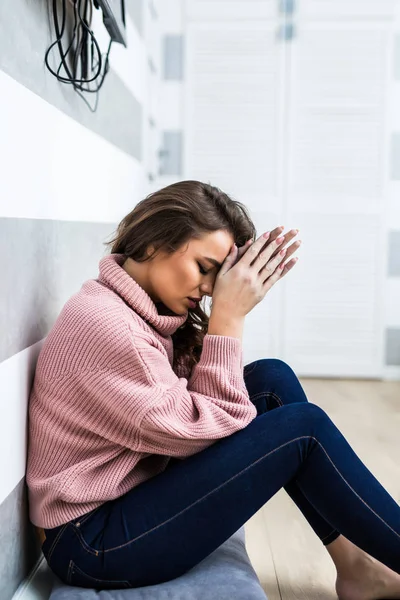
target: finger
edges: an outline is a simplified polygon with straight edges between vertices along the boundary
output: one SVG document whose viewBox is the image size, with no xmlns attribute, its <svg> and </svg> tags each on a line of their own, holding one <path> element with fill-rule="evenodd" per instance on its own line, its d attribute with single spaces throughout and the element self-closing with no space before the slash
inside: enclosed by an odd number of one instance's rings
<svg viewBox="0 0 400 600">
<path fill-rule="evenodd" d="M 290 270 L 294 267 L 298 260 L 298 257 L 296 257 L 287 262 L 284 266 L 282 270 L 278 267 L 277 271 L 280 271 L 281 273 L 280 278 L 284 277 Z"/>
<path fill-rule="evenodd" d="M 270 258 L 270 259 L 267 263 L 263 265 L 259 272 L 260 277 L 264 279 L 268 276 L 272 276 L 272 275 L 278 267 L 281 262 L 285 259 L 287 253 L 287 249 L 280 249 L 275 256 Z"/>
<path fill-rule="evenodd" d="M 237 257 L 238 249 L 236 245 L 232 245 L 232 246 L 229 252 L 219 270 L 218 274 L 224 274 L 231 269 L 234 264 L 235 264 Z"/>
<path fill-rule="evenodd" d="M 268 244 L 269 240 L 270 232 L 265 232 L 265 234 L 262 234 L 256 241 L 252 243 L 244 254 L 240 262 L 244 268 L 250 268 L 253 262 L 259 257 L 260 253 L 263 254 L 264 262 L 263 264 L 268 261 L 264 260 L 269 258 L 272 252 L 278 245 L 276 240 L 270 244 Z M 283 236 L 280 242 L 280 244 L 283 240 Z M 261 253 L 262 249 L 264 251 Z"/>
<path fill-rule="evenodd" d="M 239 247 L 237 253 L 237 257 L 234 264 L 235 264 L 240 260 L 243 255 L 247 250 L 253 242 L 253 240 L 249 239 L 251 240 L 247 240 L 243 246 Z"/>
<path fill-rule="evenodd" d="M 282 249 L 284 247 L 298 234 L 299 230 L 297 229 L 293 229 L 284 235 L 284 240 L 281 246 Z M 274 251 L 273 255 L 271 256 L 273 257 L 275 256 L 277 251 Z M 299 243 L 297 247 L 300 245 Z M 294 251 L 290 252 L 293 253 L 293 252 Z"/>
<path fill-rule="evenodd" d="M 286 261 L 296 252 L 302 243 L 302 240 L 298 240 L 286 248 L 287 251 L 285 256 L 284 259 Z M 283 248 L 284 244 L 283 242 L 280 248 L 279 251 Z M 272 259 L 274 256 L 273 254 Z"/>
<path fill-rule="evenodd" d="M 254 240 L 250 239 L 246 241 L 244 245 L 239 248 L 239 255 L 242 256 L 247 250 L 253 242 L 253 241 Z"/>
<path fill-rule="evenodd" d="M 279 226 L 272 230 L 271 231 L 269 241 L 273 241 L 282 234 L 283 230 L 284 230 L 284 226 Z"/>
<path fill-rule="evenodd" d="M 293 258 L 285 264 L 278 266 L 273 274 L 265 280 L 263 282 L 263 290 L 266 294 L 270 290 L 272 286 L 292 269 L 297 262 L 299 258 Z"/>
<path fill-rule="evenodd" d="M 257 250 L 256 245 L 258 241 L 252 246 L 246 254 L 243 260 L 246 260 L 248 254 L 252 253 L 253 262 L 248 266 L 250 267 L 255 266 L 259 271 L 268 264 L 273 256 L 273 254 L 277 255 L 278 250 L 281 250 L 282 245 L 284 240 L 284 236 L 280 236 L 270 243 L 268 239 L 254 259 L 254 250 Z M 278 262 L 278 264 L 282 260 L 282 256 Z M 270 268 L 270 272 L 272 272 Z"/>
</svg>

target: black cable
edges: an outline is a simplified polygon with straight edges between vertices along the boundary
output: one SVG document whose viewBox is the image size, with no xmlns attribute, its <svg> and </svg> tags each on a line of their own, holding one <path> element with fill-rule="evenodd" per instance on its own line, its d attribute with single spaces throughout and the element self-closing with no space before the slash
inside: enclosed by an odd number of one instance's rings
<svg viewBox="0 0 400 600">
<path fill-rule="evenodd" d="M 49 71 L 60 81 L 69 84 L 94 82 L 100 74 L 102 65 L 101 55 L 101 51 L 97 41 L 91 30 L 87 28 L 98 53 L 99 59 L 99 67 L 97 72 L 92 79 L 78 79 L 74 78 L 70 70 L 66 61 L 66 57 L 72 47 L 75 38 L 78 25 L 78 16 L 82 21 L 81 16 L 77 14 L 78 1 L 74 0 L 74 15 L 75 19 L 72 39 L 66 51 L 64 52 L 62 44 L 62 38 L 64 34 L 66 17 L 66 0 L 62 0 L 63 12 L 63 19 L 61 31 L 59 27 L 57 7 L 57 0 L 53 0 L 53 17 L 55 30 L 57 38 L 50 46 L 46 52 L 45 57 L 45 64 Z M 61 59 L 61 63 L 56 73 L 50 66 L 48 60 L 49 53 L 55 45 L 58 45 Z M 59 75 L 59 69 L 63 66 L 68 76 L 67 78 Z"/>
<path fill-rule="evenodd" d="M 89 0 L 84 0 L 84 14 L 82 19 L 82 0 L 73 0 L 74 10 L 74 23 L 73 27 L 72 38 L 66 51 L 64 51 L 62 40 L 65 31 L 66 17 L 67 13 L 66 6 L 66 0 L 62 0 L 62 18 L 61 29 L 58 17 L 57 0 L 53 0 L 53 19 L 56 36 L 56 40 L 50 45 L 45 54 L 45 64 L 49 71 L 62 83 L 73 85 L 75 91 L 81 97 L 92 112 L 97 111 L 98 99 L 98 93 L 102 86 L 109 69 L 109 56 L 113 39 L 110 40 L 104 63 L 104 69 L 99 83 L 94 90 L 80 84 L 88 84 L 97 80 L 101 74 L 103 63 L 103 56 L 97 41 L 86 19 L 88 6 L 91 8 L 90 17 L 90 23 L 92 18 L 92 6 Z M 96 66 L 96 74 L 90 79 L 82 78 L 83 67 L 82 58 L 82 53 L 86 51 L 90 38 L 91 66 L 93 72 L 94 62 L 94 48 L 96 48 L 98 58 Z M 61 60 L 56 73 L 50 66 L 48 58 L 51 51 L 57 45 Z M 90 105 L 80 92 L 97 94 L 94 109 Z M 73 57 L 72 63 L 73 75 L 67 63 L 67 57 L 73 46 L 76 37 L 77 41 Z M 77 76 L 79 59 L 81 59 L 80 79 Z M 60 71 L 63 66 L 67 77 L 60 75 Z"/>
</svg>

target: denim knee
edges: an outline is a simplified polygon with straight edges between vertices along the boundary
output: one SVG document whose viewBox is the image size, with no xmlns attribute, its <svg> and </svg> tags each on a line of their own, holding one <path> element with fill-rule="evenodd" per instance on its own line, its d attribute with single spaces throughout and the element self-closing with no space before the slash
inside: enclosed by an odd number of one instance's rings
<svg viewBox="0 0 400 600">
<path fill-rule="evenodd" d="M 268 371 L 273 370 L 278 374 L 285 376 L 289 373 L 295 375 L 293 370 L 287 363 L 280 359 L 274 358 L 265 358 L 257 360 L 258 366 L 264 366 Z"/>
<path fill-rule="evenodd" d="M 304 426 L 304 430 L 310 432 L 316 437 L 321 428 L 326 426 L 328 422 L 332 423 L 327 413 L 319 406 L 310 402 L 294 405 L 298 411 L 297 420 L 303 422 Z"/>
<path fill-rule="evenodd" d="M 265 369 L 269 379 L 273 377 L 279 380 L 283 380 L 294 379 L 298 382 L 298 379 L 295 373 L 291 367 L 285 362 L 280 359 L 272 358 L 264 358 L 257 361 L 257 367 L 261 369 Z"/>
</svg>

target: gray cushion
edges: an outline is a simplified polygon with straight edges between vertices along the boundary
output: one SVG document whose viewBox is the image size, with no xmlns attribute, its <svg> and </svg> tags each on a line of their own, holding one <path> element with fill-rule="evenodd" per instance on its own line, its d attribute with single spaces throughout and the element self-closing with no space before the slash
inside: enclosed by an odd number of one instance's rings
<svg viewBox="0 0 400 600">
<path fill-rule="evenodd" d="M 205 600 L 235 600 L 265 600 L 266 596 L 251 564 L 245 546 L 245 530 L 243 526 L 211 554 L 185 574 L 173 580 L 160 584 L 137 588 L 129 589 L 96 591 L 90 589 L 67 586 L 54 576 L 54 586 L 49 600 Z"/>
</svg>

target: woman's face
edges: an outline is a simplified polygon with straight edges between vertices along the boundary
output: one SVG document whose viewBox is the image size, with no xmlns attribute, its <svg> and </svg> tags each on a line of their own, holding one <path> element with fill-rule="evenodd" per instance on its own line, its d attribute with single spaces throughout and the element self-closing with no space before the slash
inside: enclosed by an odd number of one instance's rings
<svg viewBox="0 0 400 600">
<path fill-rule="evenodd" d="M 217 275 L 221 265 L 227 257 L 234 242 L 233 235 L 223 230 L 219 230 L 214 232 L 205 234 L 199 239 L 192 239 L 186 243 L 174 253 L 170 255 L 160 252 L 150 260 L 140 263 L 128 258 L 123 267 L 148 294 L 155 303 L 162 303 L 174 313 L 180 315 L 187 313 L 190 308 L 188 297 L 200 298 L 206 295 L 211 296 Z M 153 249 L 150 245 L 147 253 L 152 254 Z M 213 259 L 217 265 L 208 259 Z"/>
</svg>

